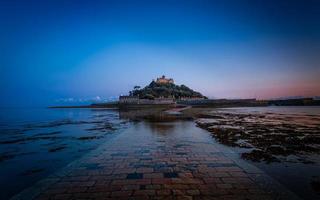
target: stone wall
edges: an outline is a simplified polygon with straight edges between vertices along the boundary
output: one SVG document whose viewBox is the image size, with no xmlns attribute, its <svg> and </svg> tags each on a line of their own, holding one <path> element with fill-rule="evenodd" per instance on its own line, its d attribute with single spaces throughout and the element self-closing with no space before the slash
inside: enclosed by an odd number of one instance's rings
<svg viewBox="0 0 320 200">
<path fill-rule="evenodd" d="M 153 100 L 147 99 L 139 99 L 138 97 L 126 96 L 120 96 L 119 99 L 119 103 L 122 104 L 174 104 L 175 102 L 173 98 L 157 98 Z"/>
</svg>

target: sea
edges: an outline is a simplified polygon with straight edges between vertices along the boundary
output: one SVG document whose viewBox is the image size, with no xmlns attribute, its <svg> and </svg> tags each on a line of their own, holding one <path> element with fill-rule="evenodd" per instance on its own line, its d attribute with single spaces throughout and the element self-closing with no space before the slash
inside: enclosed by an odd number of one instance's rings
<svg viewBox="0 0 320 200">
<path fill-rule="evenodd" d="M 43 178 L 58 170 L 72 161 L 77 159 L 94 149 L 107 140 L 115 136 L 129 125 L 129 121 L 119 119 L 119 113 L 113 110 L 97 109 L 60 109 L 38 108 L 1 108 L 0 115 L 0 184 L 1 188 L 0 195 L 0 199 L 6 199 L 26 188 Z"/>
</svg>

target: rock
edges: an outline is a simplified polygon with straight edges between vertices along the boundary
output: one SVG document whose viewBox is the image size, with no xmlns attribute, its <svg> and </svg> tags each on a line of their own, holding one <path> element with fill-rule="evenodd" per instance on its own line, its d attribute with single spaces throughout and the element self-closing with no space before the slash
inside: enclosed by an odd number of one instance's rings
<svg viewBox="0 0 320 200">
<path fill-rule="evenodd" d="M 261 150 L 253 150 L 250 152 L 244 153 L 243 152 L 241 156 L 243 159 L 250 160 L 256 162 L 264 161 L 268 163 L 275 162 L 280 162 L 277 158 L 268 153 L 265 152 Z"/>
<path fill-rule="evenodd" d="M 215 119 L 209 118 L 200 118 L 196 120 L 196 123 L 200 125 L 217 124 L 221 123 L 220 122 L 220 121 Z"/>
<path fill-rule="evenodd" d="M 272 145 L 266 148 L 268 149 L 266 151 L 271 153 L 273 154 L 280 155 L 284 155 L 288 154 L 286 152 L 286 148 L 280 145 Z"/>
<path fill-rule="evenodd" d="M 251 148 L 255 147 L 246 141 L 241 139 L 240 139 L 236 142 L 234 143 L 240 147 L 245 148 Z"/>
<path fill-rule="evenodd" d="M 240 126 L 224 125 L 212 125 L 214 126 L 209 126 L 208 129 L 214 130 L 216 129 L 224 131 L 228 130 L 230 131 L 234 130 L 232 131 L 242 131 L 244 128 Z"/>
<path fill-rule="evenodd" d="M 299 156 L 306 154 L 318 154 L 320 151 L 320 129 L 318 119 L 310 119 L 310 117 L 304 117 L 303 120 L 298 117 L 300 116 L 290 115 L 289 116 L 276 113 L 267 113 L 240 114 L 235 112 L 221 111 L 216 111 L 207 113 L 197 120 L 197 124 L 201 127 L 211 132 L 214 137 L 221 143 L 230 146 L 236 146 L 246 148 L 255 148 L 255 150 L 251 152 L 242 154 L 242 158 L 255 161 L 277 162 L 281 161 L 288 162 L 296 162 L 303 163 L 303 161 L 299 161 L 297 157 L 288 158 L 290 155 Z"/>
</svg>

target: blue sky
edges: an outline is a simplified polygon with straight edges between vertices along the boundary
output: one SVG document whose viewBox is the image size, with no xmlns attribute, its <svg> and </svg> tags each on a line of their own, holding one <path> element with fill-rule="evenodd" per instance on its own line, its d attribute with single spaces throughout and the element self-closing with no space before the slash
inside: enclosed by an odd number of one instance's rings
<svg viewBox="0 0 320 200">
<path fill-rule="evenodd" d="M 127 93 L 135 85 L 145 86 L 153 79 L 163 74 L 173 78 L 177 84 L 185 84 L 209 97 L 222 98 L 271 98 L 283 96 L 313 96 L 320 95 L 320 71 L 319 67 L 320 45 L 320 1 L 255 1 L 251 0 L 217 1 L 186 1 L 179 0 L 165 1 L 71 1 L 27 1 L 1 0 L 0 5 L 0 78 L 1 96 L 0 103 L 5 106 L 34 105 L 51 105 L 62 99 L 74 100 L 100 98 L 105 99 Z"/>
</svg>

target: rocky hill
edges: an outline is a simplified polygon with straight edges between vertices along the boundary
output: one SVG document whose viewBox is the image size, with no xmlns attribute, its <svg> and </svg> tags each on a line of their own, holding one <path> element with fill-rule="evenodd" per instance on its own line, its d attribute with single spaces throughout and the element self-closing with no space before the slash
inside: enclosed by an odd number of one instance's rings
<svg viewBox="0 0 320 200">
<path fill-rule="evenodd" d="M 199 92 L 195 91 L 184 85 L 180 85 L 180 86 L 173 83 L 158 83 L 154 81 L 153 80 L 150 84 L 145 87 L 141 89 L 140 88 L 139 86 L 135 86 L 133 90 L 129 92 L 131 97 L 132 96 L 139 96 L 139 98 L 150 99 L 158 98 L 160 97 L 164 97 L 168 98 L 169 97 L 173 97 L 177 99 L 182 98 L 207 98 L 204 96 Z"/>
</svg>

